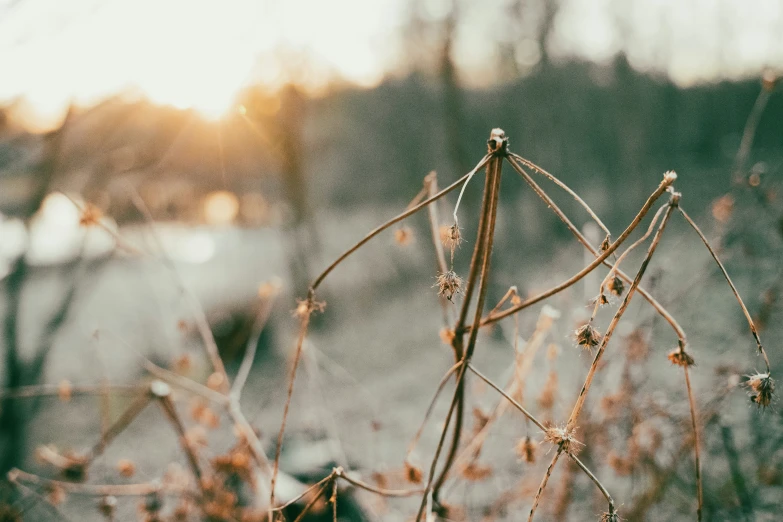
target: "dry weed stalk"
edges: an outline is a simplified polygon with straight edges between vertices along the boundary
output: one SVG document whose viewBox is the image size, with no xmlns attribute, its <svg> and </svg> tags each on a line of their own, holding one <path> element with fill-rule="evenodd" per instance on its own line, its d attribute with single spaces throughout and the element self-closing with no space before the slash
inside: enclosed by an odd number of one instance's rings
<svg viewBox="0 0 783 522">
<path fill-rule="evenodd" d="M 511 405 L 540 430 L 543 440 L 556 449 L 534 496 L 528 518 L 532 521 L 548 482 L 561 456 L 565 455 L 600 491 L 609 507 L 600 520 L 620 520 L 612 495 L 576 454 L 584 444 L 577 439 L 577 423 L 607 347 L 636 292 L 672 327 L 679 346 L 667 356 L 672 363 L 683 368 L 694 440 L 683 440 L 683 449 L 693 448 L 696 463 L 697 519 L 701 521 L 703 506 L 700 443 L 700 423 L 689 372 L 695 361 L 687 350 L 686 334 L 671 314 L 640 285 L 674 210 L 678 210 L 701 239 L 719 267 L 741 307 L 767 370 L 748 378 L 752 401 L 762 409 L 772 402 L 774 387 L 769 361 L 753 321 L 729 275 L 703 233 L 680 206 L 680 194 L 673 190 L 676 174 L 668 171 L 625 230 L 616 238 L 582 198 L 553 175 L 528 160 L 509 151 L 509 141 L 502 130 L 494 128 L 488 141 L 488 152 L 470 172 L 440 191 L 435 173 L 431 173 L 404 212 L 374 229 L 342 254 L 314 279 L 304 300 L 299 301 L 294 312 L 299 324 L 273 463 L 269 462 L 260 440 L 238 405 L 255 353 L 255 346 L 249 346 L 232 386 L 202 310 L 178 279 L 197 312 L 197 323 L 215 373 L 206 386 L 144 361 L 146 369 L 157 378 L 146 387 L 112 387 L 104 379 L 99 386 L 36 387 L 3 391 L 2 396 L 29 397 L 52 394 L 68 399 L 75 394 L 99 395 L 105 399 L 111 393 L 127 393 L 137 397 L 113 423 L 105 422 L 99 441 L 84 455 L 62 455 L 50 449 L 48 459 L 71 478 L 84 478 L 90 465 L 123 430 L 152 402 L 158 403 L 178 436 L 189 465 L 192 481 L 174 486 L 155 482 L 114 486 L 55 481 L 13 469 L 8 478 L 16 484 L 104 498 L 129 495 L 145 497 L 150 514 L 159 512 L 161 495 L 178 495 L 201 510 L 202 515 L 232 517 L 235 502 L 219 479 L 218 465 L 245 474 L 253 467 L 261 473 L 258 486 L 270 500 L 262 514 L 270 522 L 277 520 L 281 511 L 293 503 L 308 500 L 298 520 L 325 500 L 332 505 L 332 517 L 337 520 L 338 481 L 384 497 L 421 497 L 416 520 L 431 520 L 434 513 L 444 517 L 449 509 L 440 497 L 454 467 L 475 477 L 489 472 L 475 461 L 495 420 Z M 440 381 L 420 427 L 409 446 L 408 457 L 413 452 L 441 391 L 454 376 L 455 387 L 439 439 L 426 473 L 406 461 L 410 482 L 425 484 L 420 488 L 396 490 L 370 485 L 340 467 L 278 506 L 276 493 L 280 472 L 280 459 L 297 374 L 312 314 L 324 311 L 325 303 L 316 300 L 316 291 L 332 271 L 371 239 L 426 207 L 435 251 L 439 293 L 445 327 L 442 337 L 453 349 L 454 363 Z M 522 298 L 513 286 L 493 308 L 486 307 L 503 164 L 506 160 L 595 258 L 573 276 L 534 296 Z M 560 425 L 544 423 L 522 404 L 524 386 L 534 358 L 554 320 L 540 321 L 523 351 L 518 351 L 519 312 L 576 284 L 602 264 L 610 268 L 600 285 L 591 318 L 575 332 L 578 345 L 596 351 L 582 387 L 566 422 Z M 236 463 L 230 457 L 213 459 L 213 467 L 205 466 L 203 453 L 178 412 L 171 394 L 171 386 L 220 408 L 232 419 L 237 434 Z M 507 386 L 501 387 L 472 364 L 480 329 L 513 315 L 514 319 L 514 372 Z M 462 240 L 457 209 L 470 181 L 484 167 L 486 172 L 476 238 L 467 276 L 464 280 L 453 268 L 455 252 Z M 533 169 L 572 196 L 607 236 L 598 247 L 592 245 L 524 168 Z M 470 442 L 461 445 L 467 397 L 466 373 L 470 371 L 502 396 L 490 415 L 482 414 Z M 594 326 L 598 305 L 608 302 L 605 292 L 623 299 L 603 335 Z M 457 188 L 461 188 L 453 213 L 454 223 L 442 233 L 436 203 Z M 633 279 L 619 268 L 633 250 L 652 236 L 652 241 Z M 645 233 L 617 256 L 617 250 L 630 238 L 660 197 L 669 192 L 670 198 L 654 215 Z M 532 462 L 535 446 L 527 435 L 519 445 L 520 455 Z M 266 301 L 253 329 L 258 334 L 268 319 L 272 298 Z M 154 229 L 152 218 L 138 195 L 133 199 Z M 100 224 L 99 214 L 85 210 L 85 222 Z M 114 503 L 104 501 L 105 513 L 113 513 Z M 412 233 L 408 230 L 397 239 L 409 241 Z M 453 304 L 461 293 L 462 299 L 456 314 Z M 163 261 L 178 276 L 170 261 Z M 450 261 L 446 256 L 444 246 L 450 250 Z M 549 399 L 543 409 L 552 409 Z"/>
</svg>

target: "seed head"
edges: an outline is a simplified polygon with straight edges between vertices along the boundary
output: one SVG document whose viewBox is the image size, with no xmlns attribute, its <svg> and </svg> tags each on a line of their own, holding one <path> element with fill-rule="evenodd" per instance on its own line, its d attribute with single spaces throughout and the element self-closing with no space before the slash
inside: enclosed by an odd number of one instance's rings
<svg viewBox="0 0 783 522">
<path fill-rule="evenodd" d="M 297 307 L 292 311 L 292 315 L 300 319 L 303 319 L 316 312 L 323 312 L 326 306 L 326 302 L 320 301 L 316 301 L 312 298 L 305 299 L 297 299 Z"/>
<path fill-rule="evenodd" d="M 590 351 L 601 342 L 602 337 L 599 331 L 596 329 L 588 322 L 576 330 L 575 334 L 577 345 L 581 346 L 584 349 Z"/>
<path fill-rule="evenodd" d="M 608 290 L 615 296 L 620 297 L 623 293 L 625 289 L 624 283 L 621 278 L 620 278 L 615 274 L 609 281 L 607 285 Z"/>
<path fill-rule="evenodd" d="M 603 240 L 600 245 L 600 252 L 602 253 L 608 250 L 611 245 L 611 237 L 607 234 Z"/>
<path fill-rule="evenodd" d="M 605 512 L 601 515 L 600 522 L 621 522 L 622 520 L 615 510 L 614 512 Z"/>
<path fill-rule="evenodd" d="M 461 235 L 460 229 L 456 223 L 449 227 L 443 226 L 440 231 L 442 244 L 446 247 L 450 249 L 452 253 L 464 241 Z"/>
<path fill-rule="evenodd" d="M 545 432 L 544 441 L 558 446 L 567 453 L 575 454 L 579 451 L 579 447 L 584 445 L 573 437 L 575 430 L 567 431 L 565 427 L 560 428 L 553 425 L 550 425 Z"/>
<path fill-rule="evenodd" d="M 406 477 L 408 481 L 414 484 L 420 484 L 423 480 L 423 471 L 418 467 L 407 461 L 404 462 Z"/>
<path fill-rule="evenodd" d="M 695 359 L 691 356 L 681 348 L 678 347 L 671 351 L 667 356 L 670 362 L 675 365 L 679 365 L 684 367 L 695 366 Z"/>
<path fill-rule="evenodd" d="M 438 289 L 438 296 L 444 296 L 451 302 L 454 296 L 462 292 L 463 279 L 452 270 L 439 274 L 435 285 Z"/>
<path fill-rule="evenodd" d="M 759 373 L 748 377 L 750 378 L 744 383 L 750 390 L 749 394 L 751 402 L 755 403 L 760 408 L 765 408 L 770 405 L 773 397 L 775 385 L 773 380 L 768 373 Z"/>
</svg>

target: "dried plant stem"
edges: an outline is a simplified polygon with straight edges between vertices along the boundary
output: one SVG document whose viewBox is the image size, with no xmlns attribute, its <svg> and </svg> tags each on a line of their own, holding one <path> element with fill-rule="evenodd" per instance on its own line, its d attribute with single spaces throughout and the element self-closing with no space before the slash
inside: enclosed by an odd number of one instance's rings
<svg viewBox="0 0 783 522">
<path fill-rule="evenodd" d="M 639 224 L 655 202 L 676 179 L 676 175 L 671 171 L 665 175 L 663 180 L 647 200 L 631 223 L 615 241 L 600 255 L 590 264 L 572 277 L 550 289 L 526 300 L 521 303 L 495 315 L 486 317 L 481 323 L 482 327 L 496 322 L 536 303 L 560 292 L 576 283 L 604 262 L 627 238 Z"/>
<path fill-rule="evenodd" d="M 695 401 L 690 380 L 688 366 L 684 365 L 683 367 L 690 409 L 691 420 L 694 437 L 694 447 L 696 474 L 697 498 L 697 520 L 701 522 L 703 511 L 703 482 L 701 470 L 700 445 L 700 436 L 698 424 L 698 418 Z"/>
<path fill-rule="evenodd" d="M 407 210 L 371 231 L 367 235 L 354 245 L 343 253 L 318 276 L 316 278 L 311 285 L 311 291 L 315 291 L 329 274 L 341 263 L 348 257 L 370 240 L 391 226 L 414 214 L 423 208 L 440 199 L 460 186 L 465 180 L 483 167 L 490 159 L 489 153 L 469 172 L 456 181 L 433 196 L 428 198 L 422 202 Z"/>
<path fill-rule="evenodd" d="M 437 204 L 430 204 L 427 208 L 432 241 L 435 249 L 438 274 L 445 274 L 449 269 L 446 259 L 442 241 L 440 236 L 439 215 Z M 438 184 L 436 171 L 432 171 L 425 177 L 424 182 L 428 198 L 436 196 L 438 192 Z M 448 327 L 451 321 L 452 308 L 448 299 L 445 295 L 441 295 L 439 298 L 443 315 L 444 326 Z"/>
<path fill-rule="evenodd" d="M 432 398 L 426 411 L 424 417 L 420 426 L 410 443 L 406 452 L 406 459 L 412 454 L 416 447 L 425 427 L 439 396 L 445 385 L 453 374 L 461 367 L 463 361 L 457 361 L 444 375 L 439 383 L 435 393 Z"/>
<path fill-rule="evenodd" d="M 541 421 L 540 421 L 507 393 L 490 379 L 474 367 L 472 364 L 468 363 L 467 368 L 473 373 L 508 400 L 511 404 L 521 412 L 543 432 L 546 432 L 547 429 Z"/>
<path fill-rule="evenodd" d="M 744 128 L 739 149 L 735 157 L 733 177 L 734 184 L 742 182 L 742 174 L 751 150 L 756 131 L 765 108 L 772 94 L 772 89 L 762 88 L 755 102 Z"/>
<path fill-rule="evenodd" d="M 204 475 L 195 450 L 188 441 L 184 425 L 175 407 L 173 402 L 169 396 L 158 397 L 158 402 L 177 433 L 179 437 L 179 442 L 183 450 L 186 455 L 197 486 L 202 489 L 202 494 L 204 494 L 202 479 Z"/>
<path fill-rule="evenodd" d="M 565 431 L 570 432 L 575 428 L 577 420 L 598 367 L 601 358 L 619 322 L 626 310 L 643 276 L 660 241 L 662 234 L 676 204 L 674 195 L 669 205 L 650 245 L 647 253 L 642 263 L 622 302 L 606 330 L 587 375 L 585 382 L 566 425 Z"/>
<path fill-rule="evenodd" d="M 514 153 L 509 153 L 509 160 L 512 164 L 515 161 L 522 163 L 535 171 L 545 176 L 574 198 L 578 203 L 590 216 L 597 225 L 609 236 L 612 234 L 602 221 L 591 208 L 578 194 L 552 174 L 536 164 Z"/>
<path fill-rule="evenodd" d="M 307 332 L 312 310 L 312 305 L 314 298 L 312 289 L 308 298 L 308 311 L 302 315 L 299 333 L 298 337 L 293 361 L 288 380 L 288 389 L 280 428 L 278 434 L 271 480 L 270 503 L 270 509 L 274 507 L 275 493 L 275 489 L 279 468 L 279 462 L 281 453 L 284 434 L 294 388 L 295 379 L 303 347 L 304 340 Z M 269 522 L 274 521 L 271 510 L 269 513 Z"/>
<path fill-rule="evenodd" d="M 464 297 L 454 332 L 460 332 L 467 318 L 468 310 L 474 289 L 480 276 L 479 270 L 489 268 L 484 262 L 487 243 L 489 226 L 493 207 L 493 195 L 496 195 L 496 178 L 499 178 L 501 158 L 494 154 L 488 154 L 485 158 L 491 158 L 487 166 L 482 205 L 480 211 L 477 238 L 471 260 Z M 433 482 L 439 457 L 443 448 L 451 419 L 456 409 L 456 418 L 453 437 L 448 460 L 452 460 L 458 446 L 464 407 L 464 393 L 463 380 L 465 373 L 468 351 L 463 348 L 463 333 L 456 333 L 452 342 L 456 360 L 464 362 L 459 368 L 456 386 L 440 438 L 427 477 L 427 482 L 416 519 L 419 522 L 427 503 L 427 498 L 433 490 Z M 479 281 L 479 302 L 476 313 L 479 320 L 483 305 L 482 293 L 485 295 L 486 286 Z M 441 478 L 444 478 L 449 466 L 445 466 Z M 483 270 L 484 276 L 489 275 Z M 473 343 L 476 337 L 472 335 Z"/>
<path fill-rule="evenodd" d="M 698 235 L 717 264 L 730 287 L 742 310 L 747 320 L 751 332 L 757 344 L 758 350 L 763 357 L 765 364 L 767 374 L 770 374 L 770 363 L 766 352 L 762 344 L 755 324 L 739 293 L 721 261 L 703 233 L 697 225 L 683 209 L 678 207 L 679 211 Z"/>
<path fill-rule="evenodd" d="M 51 488 L 56 487 L 69 494 L 95 496 L 142 496 L 152 493 L 156 493 L 178 495 L 187 490 L 181 488 L 165 487 L 155 482 L 136 484 L 106 485 L 95 485 L 48 479 L 17 469 L 12 469 L 7 476 L 9 481 L 15 483 L 26 483 L 41 487 Z"/>
<path fill-rule="evenodd" d="M 532 522 L 536 510 L 540 501 L 541 497 L 551 475 L 554 468 L 558 461 L 560 456 L 563 451 L 562 447 L 559 446 L 549 465 L 535 496 L 533 502 L 528 518 L 528 522 Z"/>
<path fill-rule="evenodd" d="M 127 427 L 147 406 L 153 400 L 153 396 L 147 391 L 136 399 L 110 427 L 103 434 L 100 439 L 89 452 L 86 458 L 87 464 L 91 463 L 94 459 L 101 455 L 114 438 L 127 428 Z"/>
<path fill-rule="evenodd" d="M 306 505 L 301 513 L 294 520 L 294 522 L 301 522 L 307 514 L 314 506 L 324 494 L 326 490 L 326 484 L 320 487 L 318 492 Z M 275 519 L 271 518 L 270 517 L 270 521 Z M 272 513 L 270 510 L 270 514 Z"/>
<path fill-rule="evenodd" d="M 158 233 L 154 219 L 148 208 L 136 190 L 130 187 L 131 200 L 144 217 L 149 227 L 152 236 L 159 250 L 162 262 L 172 275 L 180 289 L 188 301 L 195 315 L 195 323 L 204 344 L 205 348 L 214 370 L 222 376 L 221 391 L 225 393 L 229 392 L 229 380 L 223 362 L 203 308 L 195 295 L 187 285 L 171 259 L 166 254 L 163 242 Z"/>
<path fill-rule="evenodd" d="M 478 294 L 472 329 L 469 335 L 468 343 L 462 355 L 462 365 L 458 373 L 454 397 L 457 401 L 456 408 L 456 416 L 451 444 L 439 477 L 432 488 L 432 498 L 435 503 L 439 500 L 439 492 L 448 475 L 459 447 L 464 416 L 466 363 L 468 364 L 474 352 L 478 333 L 478 329 L 484 309 L 488 285 L 495 226 L 499 197 L 499 190 L 502 171 L 502 157 L 507 142 L 503 141 L 501 146 L 487 167 L 487 181 L 484 192 L 488 195 L 487 203 L 480 222 L 480 235 L 471 265 L 465 298 L 454 332 L 460 331 L 466 320 L 472 287 L 471 282 L 477 282 Z M 437 462 L 439 451 L 435 452 L 432 473 Z M 450 420 L 449 414 L 444 427 L 444 434 Z M 459 353 L 457 342 L 454 342 L 455 354 Z M 494 143 L 495 130 L 489 142 Z M 459 338 L 461 343 L 462 335 L 455 335 L 455 341 Z M 478 280 L 476 276 L 476 270 L 480 265 Z M 454 411 L 453 403 L 450 412 Z"/>
<path fill-rule="evenodd" d="M 260 336 L 270 316 L 277 292 L 264 300 L 261 309 L 258 313 L 254 322 L 252 332 L 246 344 L 245 352 L 239 369 L 232 385 L 230 394 L 235 400 L 239 400 L 243 389 L 251 370 L 255 357 Z"/>
<path fill-rule="evenodd" d="M 61 393 L 59 385 L 47 384 L 40 385 L 32 385 L 0 390 L 0 399 L 11 398 L 26 398 L 49 397 L 57 396 Z M 69 389 L 69 393 L 73 396 L 84 395 L 88 396 L 101 395 L 105 390 L 104 383 L 97 385 L 92 384 L 86 385 L 74 385 Z M 111 394 L 137 396 L 147 388 L 141 385 L 112 385 L 107 388 Z"/>
<path fill-rule="evenodd" d="M 520 174 L 536 193 L 555 213 L 583 246 L 597 257 L 599 254 L 598 250 L 592 246 L 587 239 L 548 195 L 543 190 L 520 166 L 515 164 L 513 157 L 509 161 L 516 171 Z M 671 326 L 678 338 L 680 345 L 683 346 L 687 345 L 685 332 L 679 324 L 669 312 L 650 294 L 640 286 L 636 290 L 656 311 Z M 631 277 L 610 262 L 605 259 L 604 264 L 610 268 L 615 270 L 618 276 L 628 283 L 632 281 Z"/>
</svg>

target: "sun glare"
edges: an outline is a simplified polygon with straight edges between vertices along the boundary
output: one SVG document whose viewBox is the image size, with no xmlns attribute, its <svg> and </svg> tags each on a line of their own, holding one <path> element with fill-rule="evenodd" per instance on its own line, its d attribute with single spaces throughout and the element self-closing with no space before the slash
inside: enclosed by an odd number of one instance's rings
<svg viewBox="0 0 783 522">
<path fill-rule="evenodd" d="M 370 7 L 358 0 L 308 3 L 309 16 L 302 17 L 299 5 L 252 0 L 194 1 L 188 0 L 68 0 L 41 0 L 18 3 L 0 10 L 0 70 L 4 71 L 0 89 L 0 105 L 16 100 L 15 112 L 32 130 L 44 130 L 58 125 L 71 103 L 86 106 L 120 93 L 138 95 L 155 103 L 197 110 L 207 118 L 219 118 L 235 108 L 236 95 L 244 86 L 259 81 L 275 87 L 291 80 L 316 89 L 336 77 L 364 86 L 376 85 L 383 75 L 384 61 L 379 55 L 385 33 L 391 30 L 384 8 L 393 0 L 383 0 Z M 348 18 L 361 16 L 362 24 L 348 24 Z"/>
</svg>

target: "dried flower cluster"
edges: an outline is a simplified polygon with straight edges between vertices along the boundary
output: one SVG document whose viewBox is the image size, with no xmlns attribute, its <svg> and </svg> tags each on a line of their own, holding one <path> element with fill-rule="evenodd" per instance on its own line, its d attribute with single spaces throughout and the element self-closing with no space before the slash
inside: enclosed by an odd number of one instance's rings
<svg viewBox="0 0 783 522">
<path fill-rule="evenodd" d="M 447 271 L 447 272 L 439 274 L 437 278 L 436 283 L 434 286 L 438 288 L 438 295 L 445 297 L 450 301 L 452 301 L 455 295 L 461 294 L 463 283 L 463 279 L 452 270 Z"/>
<path fill-rule="evenodd" d="M 599 331 L 588 322 L 575 331 L 575 337 L 577 345 L 590 352 L 592 349 L 600 344 L 602 337 Z"/>
<path fill-rule="evenodd" d="M 750 390 L 750 400 L 760 408 L 766 408 L 771 404 L 773 397 L 775 386 L 774 381 L 768 373 L 759 373 L 749 377 L 745 384 Z"/>
</svg>

